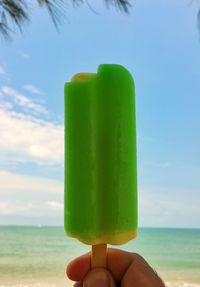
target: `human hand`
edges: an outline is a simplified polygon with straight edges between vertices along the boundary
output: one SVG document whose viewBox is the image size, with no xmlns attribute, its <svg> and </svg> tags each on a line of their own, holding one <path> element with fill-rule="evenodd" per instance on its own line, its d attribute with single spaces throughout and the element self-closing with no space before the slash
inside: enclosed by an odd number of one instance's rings
<svg viewBox="0 0 200 287">
<path fill-rule="evenodd" d="M 67 275 L 71 280 L 76 281 L 73 287 L 113 287 L 117 286 L 124 287 L 166 287 L 162 281 L 157 274 L 149 265 L 139 254 L 133 253 L 128 252 L 116 249 L 108 249 L 107 258 L 107 269 L 101 268 L 97 268 L 91 269 L 91 262 L 90 264 L 91 257 L 90 253 L 85 254 L 77 258 L 70 262 L 68 266 L 66 271 Z"/>
</svg>

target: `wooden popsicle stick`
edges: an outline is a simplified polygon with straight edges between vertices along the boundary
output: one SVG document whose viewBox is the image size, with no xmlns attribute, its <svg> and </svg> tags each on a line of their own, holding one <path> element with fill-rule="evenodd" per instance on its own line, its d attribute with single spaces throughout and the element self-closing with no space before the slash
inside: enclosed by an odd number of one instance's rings
<svg viewBox="0 0 200 287">
<path fill-rule="evenodd" d="M 107 264 L 107 245 L 105 244 L 100 244 L 96 245 L 92 245 L 91 262 L 91 268 L 98 268 L 96 267 L 106 268 Z"/>
</svg>

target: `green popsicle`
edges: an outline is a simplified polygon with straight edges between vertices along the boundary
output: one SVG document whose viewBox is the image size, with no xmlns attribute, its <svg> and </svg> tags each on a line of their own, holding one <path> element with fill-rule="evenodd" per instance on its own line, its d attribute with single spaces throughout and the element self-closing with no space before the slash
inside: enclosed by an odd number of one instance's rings
<svg viewBox="0 0 200 287">
<path fill-rule="evenodd" d="M 65 84 L 65 206 L 64 210 L 65 230 L 68 235 L 76 238 L 84 243 L 93 245 L 100 244 L 121 244 L 126 242 L 135 237 L 137 232 L 137 191 L 136 146 L 135 101 L 134 83 L 131 75 L 125 68 L 119 65 L 109 64 L 101 64 L 98 69 L 97 74 L 90 74 L 84 73 L 75 75 L 70 82 Z"/>
</svg>

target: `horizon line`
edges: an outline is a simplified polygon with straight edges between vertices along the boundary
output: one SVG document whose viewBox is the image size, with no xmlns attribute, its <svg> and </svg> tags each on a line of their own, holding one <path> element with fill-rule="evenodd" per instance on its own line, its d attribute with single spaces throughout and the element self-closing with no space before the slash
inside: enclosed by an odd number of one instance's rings
<svg viewBox="0 0 200 287">
<path fill-rule="evenodd" d="M 39 228 L 50 227 L 54 228 L 52 227 L 62 227 L 64 230 L 64 225 L 59 225 L 43 224 L 45 225 L 41 224 L 29 224 L 31 225 L 23 224 L 0 224 L 0 227 L 34 227 Z M 144 228 L 145 229 L 200 229 L 200 227 L 179 227 L 165 226 L 167 227 L 163 226 L 138 226 L 138 229 Z"/>
</svg>

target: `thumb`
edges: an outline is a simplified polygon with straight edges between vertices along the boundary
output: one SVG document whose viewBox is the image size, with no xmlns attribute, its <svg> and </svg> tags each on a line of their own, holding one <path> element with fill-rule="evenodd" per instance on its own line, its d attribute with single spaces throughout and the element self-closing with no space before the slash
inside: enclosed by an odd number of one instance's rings
<svg viewBox="0 0 200 287">
<path fill-rule="evenodd" d="M 86 276 L 83 282 L 83 287 L 116 287 L 115 281 L 114 280 L 112 276 L 106 269 L 100 268 L 94 268 L 96 269 L 92 269 Z"/>
</svg>

